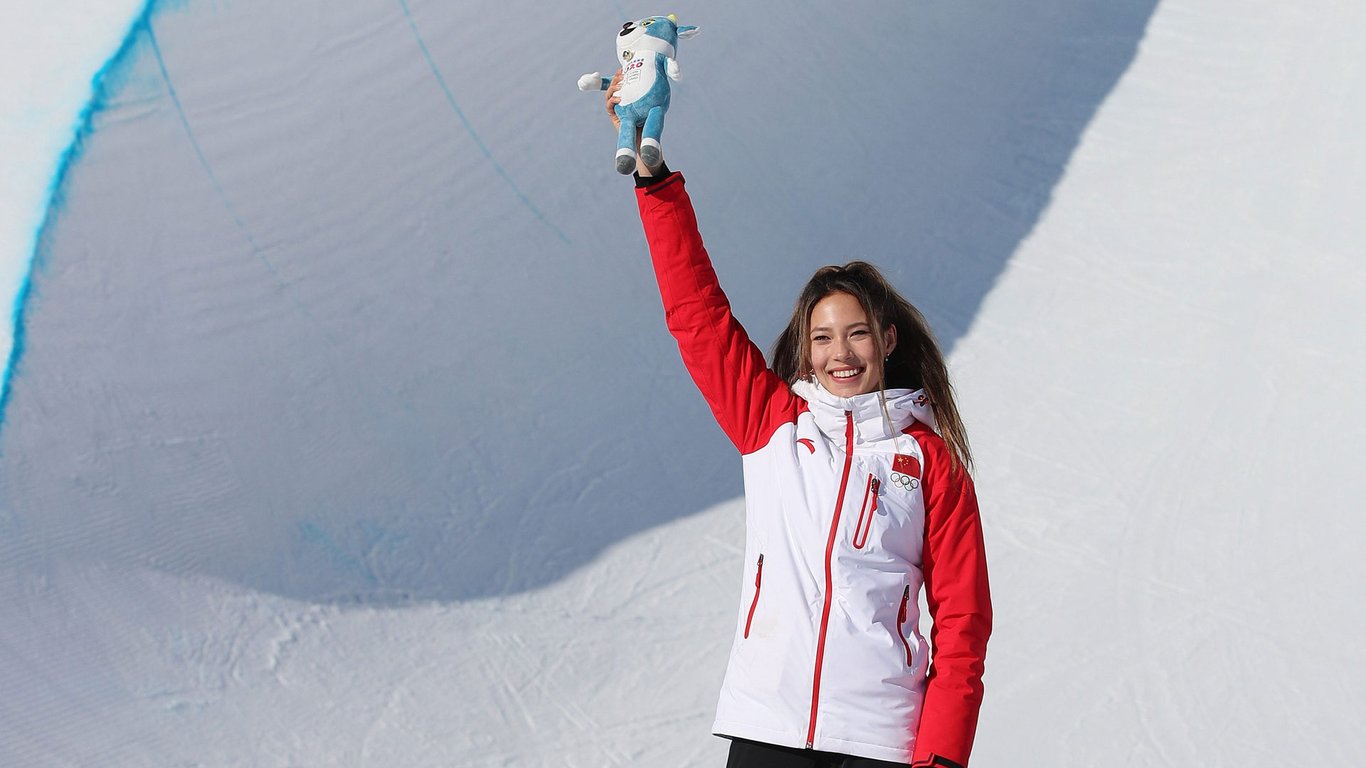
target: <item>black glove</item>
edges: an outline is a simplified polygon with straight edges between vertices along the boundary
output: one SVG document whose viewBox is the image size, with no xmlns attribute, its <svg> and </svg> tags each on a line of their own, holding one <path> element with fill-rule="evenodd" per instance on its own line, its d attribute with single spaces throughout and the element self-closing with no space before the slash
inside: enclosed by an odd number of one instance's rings
<svg viewBox="0 0 1366 768">
<path fill-rule="evenodd" d="M 912 764 L 912 768 L 965 768 L 956 762 L 937 755 L 933 755 L 929 758 Z"/>
</svg>

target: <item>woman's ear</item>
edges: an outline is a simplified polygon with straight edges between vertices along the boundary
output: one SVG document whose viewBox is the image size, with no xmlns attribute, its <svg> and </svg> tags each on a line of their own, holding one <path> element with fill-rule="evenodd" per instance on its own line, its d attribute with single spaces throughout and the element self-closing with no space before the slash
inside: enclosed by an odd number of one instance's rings
<svg viewBox="0 0 1366 768">
<path fill-rule="evenodd" d="M 895 324 L 889 324 L 884 331 L 884 355 L 889 356 L 895 348 L 897 343 L 897 329 Z"/>
</svg>

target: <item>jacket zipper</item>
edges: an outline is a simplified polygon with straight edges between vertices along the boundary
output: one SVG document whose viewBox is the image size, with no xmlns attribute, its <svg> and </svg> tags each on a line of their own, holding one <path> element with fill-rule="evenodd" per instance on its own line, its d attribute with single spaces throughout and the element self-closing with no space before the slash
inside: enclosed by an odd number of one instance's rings
<svg viewBox="0 0 1366 768">
<path fill-rule="evenodd" d="M 880 481 L 876 476 L 870 474 L 868 484 L 852 542 L 855 549 L 862 549 L 866 545 L 873 519 L 877 510 Z"/>
<path fill-rule="evenodd" d="M 758 602 L 761 589 L 762 575 L 762 570 L 764 558 L 763 554 L 759 554 L 757 562 L 754 597 L 750 606 L 744 629 L 743 638 L 747 639 L 750 633 L 751 625 Z"/>
<path fill-rule="evenodd" d="M 852 454 L 854 446 L 854 424 L 852 411 L 846 411 L 846 454 L 842 477 L 829 532 L 825 556 L 825 583 L 824 602 L 818 640 L 813 679 L 813 688 L 806 748 L 814 748 L 814 743 L 824 651 L 833 590 L 831 565 L 838 527 L 852 464 Z"/>
<path fill-rule="evenodd" d="M 906 638 L 903 626 L 907 618 L 910 593 L 910 586 L 906 585 L 903 596 L 898 615 L 898 633 L 905 649 L 907 666 L 913 665 L 912 651 Z"/>
</svg>

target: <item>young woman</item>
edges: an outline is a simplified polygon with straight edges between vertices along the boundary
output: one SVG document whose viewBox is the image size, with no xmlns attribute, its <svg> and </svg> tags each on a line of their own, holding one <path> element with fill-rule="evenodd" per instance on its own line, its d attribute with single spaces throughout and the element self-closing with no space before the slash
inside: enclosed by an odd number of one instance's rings
<svg viewBox="0 0 1366 768">
<path fill-rule="evenodd" d="M 682 176 L 665 167 L 637 166 L 637 199 L 669 326 L 691 375 L 743 459 L 746 502 L 745 568 L 737 625 L 713 731 L 732 740 L 728 768 L 867 768 L 896 765 L 966 767 L 982 698 L 982 675 L 991 614 L 982 532 L 970 468 L 971 454 L 942 356 L 923 318 L 871 265 L 860 262 L 817 270 L 799 297 L 790 322 L 774 346 L 772 368 L 732 314 L 703 245 Z M 918 632 L 918 595 L 923 587 L 932 619 L 930 644 Z M 616 86 L 607 91 L 610 115 Z"/>
</svg>

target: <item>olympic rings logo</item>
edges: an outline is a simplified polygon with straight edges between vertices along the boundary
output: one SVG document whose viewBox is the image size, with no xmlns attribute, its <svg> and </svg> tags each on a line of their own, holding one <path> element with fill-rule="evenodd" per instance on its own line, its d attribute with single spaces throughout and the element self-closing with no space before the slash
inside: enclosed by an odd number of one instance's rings
<svg viewBox="0 0 1366 768">
<path fill-rule="evenodd" d="M 900 472 L 894 472 L 889 476 L 892 483 L 903 490 L 913 490 L 919 487 L 919 481 L 918 479 Z"/>
</svg>

